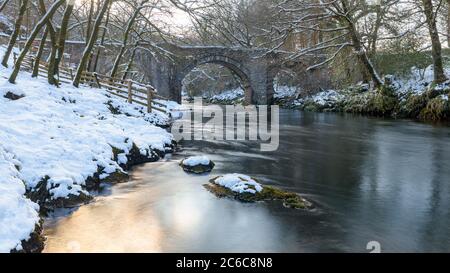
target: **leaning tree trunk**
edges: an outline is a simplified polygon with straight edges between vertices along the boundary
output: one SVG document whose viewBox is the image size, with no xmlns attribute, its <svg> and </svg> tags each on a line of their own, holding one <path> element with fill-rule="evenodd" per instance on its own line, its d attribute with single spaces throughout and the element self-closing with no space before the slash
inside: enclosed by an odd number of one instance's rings
<svg viewBox="0 0 450 273">
<path fill-rule="evenodd" d="M 131 70 L 134 60 L 138 44 L 136 43 L 133 49 L 126 68 L 124 73 L 122 77 L 123 82 L 127 77 Z"/>
<path fill-rule="evenodd" d="M 100 55 L 101 55 L 101 50 L 104 44 L 104 43 L 106 36 L 107 31 L 106 30 L 108 26 L 110 16 L 110 12 L 111 4 L 108 9 L 105 21 L 103 32 L 101 38 L 100 44 L 97 49 L 95 56 L 95 60 L 92 68 L 91 71 L 96 72 Z"/>
<path fill-rule="evenodd" d="M 6 50 L 2 60 L 2 64 L 4 67 L 8 67 L 8 61 L 11 53 L 19 35 L 21 27 L 22 22 L 27 8 L 28 0 L 22 0 L 17 18 L 15 22 L 15 25 L 13 33 L 12 33 Z"/>
<path fill-rule="evenodd" d="M 124 34 L 121 47 L 113 65 L 113 68 L 111 69 L 110 76 L 114 78 L 116 74 L 122 57 L 125 51 L 127 45 L 129 34 L 133 26 L 136 19 L 144 5 L 148 0 L 143 0 L 140 6 L 136 8 L 132 16 L 129 20 L 126 28 Z"/>
<path fill-rule="evenodd" d="M 91 0 L 90 5 L 89 13 L 88 18 L 86 32 L 86 39 L 85 43 L 87 44 L 90 36 L 92 24 L 92 20 L 94 8 L 94 0 Z M 90 70 L 92 59 L 92 54 L 90 54 L 88 63 L 87 67 L 87 71 L 91 71 Z M 100 1 L 97 4 L 97 11 L 95 12 L 98 12 Z"/>
<path fill-rule="evenodd" d="M 57 47 L 57 37 L 55 29 L 52 23 L 50 18 L 46 24 L 46 28 L 48 32 L 50 39 L 51 50 L 50 51 L 50 55 L 47 60 L 52 60 L 56 53 Z M 39 13 L 40 11 L 42 18 L 47 12 L 45 5 L 44 0 L 39 0 L 38 5 L 39 3 Z M 55 84 L 54 78 L 52 77 L 48 77 L 48 80 L 49 84 Z"/>
<path fill-rule="evenodd" d="M 4 0 L 0 7 L 0 12 L 2 12 L 6 6 L 9 1 L 10 0 Z"/>
<path fill-rule="evenodd" d="M 45 46 L 47 37 L 48 35 L 48 27 L 46 27 L 43 34 L 41 38 L 40 44 L 36 55 L 35 58 L 32 74 L 32 77 L 37 77 L 39 73 L 39 66 Z"/>
<path fill-rule="evenodd" d="M 66 36 L 67 36 L 67 30 L 69 22 L 70 17 L 74 6 L 74 0 L 69 0 L 64 12 L 59 33 L 57 45 L 57 49 L 56 56 L 52 56 L 52 58 L 49 63 L 48 76 L 49 79 L 52 78 L 51 83 L 57 83 L 57 80 L 53 77 L 58 74 L 58 68 L 64 53 Z"/>
<path fill-rule="evenodd" d="M 354 23 L 351 17 L 348 15 L 343 18 L 348 27 L 350 37 L 352 41 L 352 45 L 355 51 L 360 62 L 364 67 L 369 74 L 373 82 L 375 87 L 380 87 L 383 83 L 383 82 L 378 74 L 361 42 L 361 40 L 357 31 Z M 347 5 L 347 1 L 341 0 L 342 7 L 345 14 L 349 14 L 349 10 Z"/>
<path fill-rule="evenodd" d="M 15 83 L 16 78 L 20 69 L 21 64 L 32 45 L 35 39 L 39 33 L 43 26 L 45 26 L 50 19 L 56 11 L 65 1 L 66 0 L 58 0 L 53 4 L 44 17 L 41 18 L 34 28 L 24 46 L 18 57 L 14 66 L 14 69 L 10 76 L 9 81 L 11 83 Z"/>
<path fill-rule="evenodd" d="M 429 31 L 432 44 L 432 53 L 434 73 L 434 83 L 441 83 L 447 80 L 444 71 L 443 67 L 442 54 L 442 50 L 439 36 L 438 31 L 436 25 L 436 19 L 435 14 L 433 10 L 433 5 L 432 0 L 422 0 L 427 23 Z"/>
<path fill-rule="evenodd" d="M 87 64 L 90 55 L 93 48 L 94 44 L 97 39 L 98 34 L 101 22 L 104 15 L 108 9 L 109 4 L 112 0 L 105 0 L 101 9 L 97 17 L 90 37 L 88 43 L 85 48 L 83 52 L 83 54 L 79 64 L 77 70 L 75 77 L 73 81 L 73 85 L 78 88 L 82 75 L 82 74 Z"/>
</svg>

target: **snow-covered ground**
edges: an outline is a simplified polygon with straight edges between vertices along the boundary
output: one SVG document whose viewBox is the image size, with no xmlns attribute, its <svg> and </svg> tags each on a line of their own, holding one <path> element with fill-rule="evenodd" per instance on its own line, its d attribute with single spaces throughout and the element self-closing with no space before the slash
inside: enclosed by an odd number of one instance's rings
<svg viewBox="0 0 450 273">
<path fill-rule="evenodd" d="M 143 107 L 127 103 L 122 99 L 109 95 L 104 90 L 87 87 L 76 88 L 64 84 L 59 88 L 48 85 L 45 79 L 32 79 L 29 73 L 21 72 L 15 85 L 6 81 L 12 69 L 0 66 L 0 231 L 0 252 L 8 252 L 13 249 L 21 249 L 21 240 L 27 240 L 39 219 L 37 212 L 39 207 L 24 196 L 25 190 L 32 191 L 44 177 L 49 176 L 47 187 L 51 199 L 66 198 L 70 195 L 89 194 L 85 190 L 85 180 L 103 168 L 100 178 L 105 178 L 111 173 L 122 170 L 118 163 L 114 161 L 113 147 L 124 151 L 118 157 L 119 163 L 125 163 L 127 159 L 126 155 L 135 143 L 142 155 L 149 156 L 157 150 L 164 151 L 172 142 L 172 135 L 165 130 L 153 124 L 167 125 L 170 121 L 168 116 L 159 112 L 147 113 Z M 8 92 L 25 97 L 16 100 L 11 100 L 4 97 Z M 111 114 L 112 107 L 123 114 Z M 0 57 L 5 49 L 0 48 Z M 172 102 L 170 108 L 176 108 Z"/>
<path fill-rule="evenodd" d="M 411 68 L 411 73 L 402 77 L 394 76 L 393 85 L 401 100 L 405 99 L 407 94 L 412 94 L 419 95 L 425 92 L 433 81 L 433 70 L 432 65 L 424 69 Z M 305 102 L 313 102 L 320 106 L 327 107 L 354 95 L 355 94 L 346 89 L 337 91 L 331 90 L 322 91 L 310 96 L 296 99 L 291 102 L 293 106 L 299 107 L 305 104 Z M 446 74 L 450 79 L 450 69 L 446 68 Z M 449 83 L 443 83 L 441 88 L 442 88 Z M 442 95 L 442 98 L 445 99 L 446 95 Z M 436 86 L 435 89 L 439 89 L 440 86 Z"/>
</svg>

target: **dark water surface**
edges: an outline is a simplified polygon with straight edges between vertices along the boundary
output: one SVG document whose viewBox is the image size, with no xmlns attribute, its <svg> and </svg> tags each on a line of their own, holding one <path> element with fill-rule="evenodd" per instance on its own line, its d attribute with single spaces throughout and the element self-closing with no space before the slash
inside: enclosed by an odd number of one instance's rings
<svg viewBox="0 0 450 273">
<path fill-rule="evenodd" d="M 264 153 L 259 151 L 259 146 L 251 142 L 229 142 L 205 141 L 183 142 L 178 153 L 160 162 L 146 164 L 133 169 L 131 181 L 110 187 L 92 203 L 71 212 L 60 210 L 46 221 L 45 234 L 47 238 L 45 252 L 81 251 L 86 252 L 331 252 L 367 252 L 367 242 L 378 241 L 385 252 L 409 252 L 450 251 L 450 128 L 405 121 L 398 121 L 341 115 L 280 110 L 280 148 L 274 152 Z M 249 174 L 258 178 L 265 183 L 298 192 L 317 205 L 313 211 L 287 209 L 277 202 L 246 204 L 227 199 L 218 199 L 202 187 L 211 177 L 230 172 Z M 206 154 L 217 164 L 212 174 L 197 176 L 184 173 L 177 164 L 184 156 Z"/>
</svg>

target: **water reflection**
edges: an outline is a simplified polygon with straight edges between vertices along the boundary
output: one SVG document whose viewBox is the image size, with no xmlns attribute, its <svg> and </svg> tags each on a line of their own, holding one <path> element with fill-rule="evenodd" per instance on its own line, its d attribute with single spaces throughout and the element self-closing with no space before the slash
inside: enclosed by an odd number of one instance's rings
<svg viewBox="0 0 450 273">
<path fill-rule="evenodd" d="M 450 148 L 448 144 L 450 129 L 405 121 L 395 121 L 334 114 L 305 114 L 295 111 L 283 110 L 280 116 L 281 124 L 280 148 L 276 152 L 260 153 L 258 143 L 217 141 L 183 142 L 180 153 L 167 161 L 148 164 L 134 168 L 131 182 L 110 187 L 108 194 L 97 196 L 96 202 L 80 208 L 67 216 L 56 215 L 46 222 L 47 252 L 63 252 L 74 248 L 84 252 L 114 251 L 121 252 L 234 252 L 311 252 L 348 251 L 367 252 L 366 245 L 369 241 L 379 241 L 383 251 L 450 251 Z M 241 172 L 261 178 L 264 182 L 299 192 L 317 204 L 317 210 L 310 212 L 285 209 L 278 203 L 245 204 L 225 199 L 217 199 L 202 187 L 211 177 L 228 172 Z M 177 165 L 177 160 L 191 154 L 208 154 L 217 164 L 212 174 L 201 176 L 187 175 Z"/>
</svg>

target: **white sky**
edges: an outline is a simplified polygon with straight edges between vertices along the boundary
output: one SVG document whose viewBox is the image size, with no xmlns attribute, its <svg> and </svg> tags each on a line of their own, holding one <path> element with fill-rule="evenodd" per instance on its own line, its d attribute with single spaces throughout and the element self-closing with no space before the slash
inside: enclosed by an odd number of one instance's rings
<svg viewBox="0 0 450 273">
<path fill-rule="evenodd" d="M 161 19 L 166 22 L 179 28 L 182 27 L 186 27 L 192 25 L 191 21 L 188 14 L 185 12 L 181 10 L 174 7 L 172 16 L 164 16 L 157 19 Z M 79 5 L 80 4 L 89 0 L 75 0 L 75 3 Z"/>
</svg>

